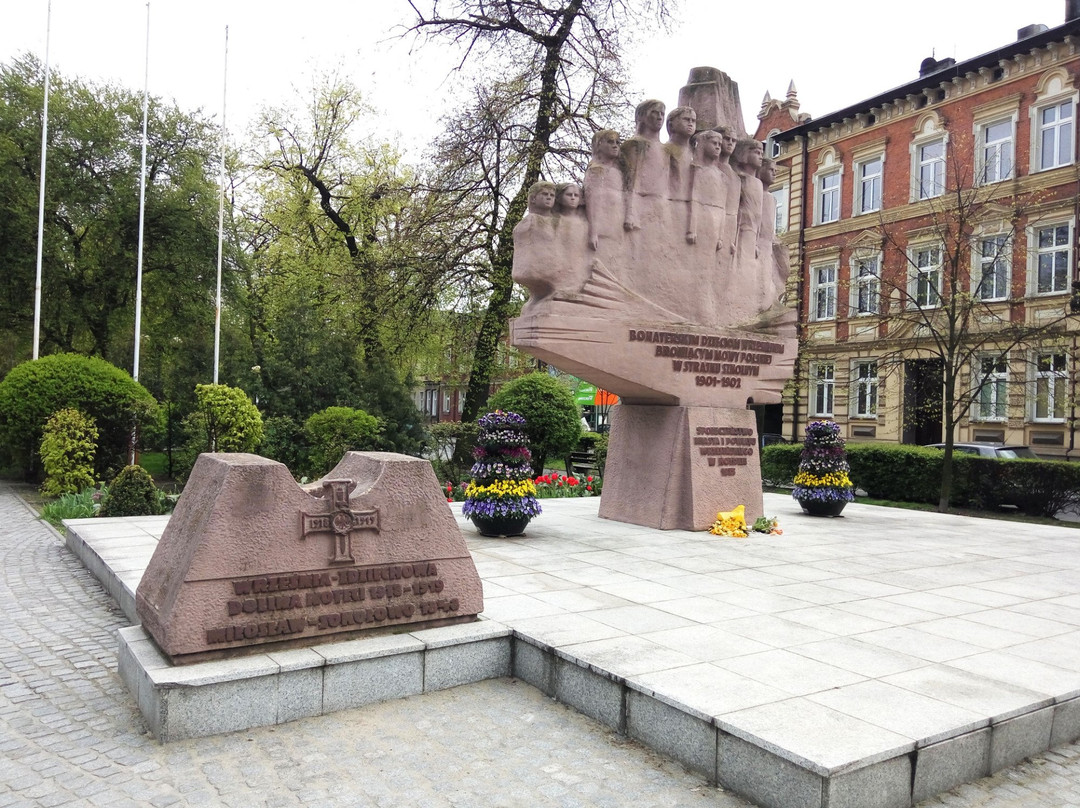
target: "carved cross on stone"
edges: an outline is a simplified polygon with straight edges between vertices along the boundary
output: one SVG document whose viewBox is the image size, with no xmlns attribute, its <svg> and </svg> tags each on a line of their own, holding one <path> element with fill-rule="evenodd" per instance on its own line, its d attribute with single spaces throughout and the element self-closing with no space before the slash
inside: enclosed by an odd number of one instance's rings
<svg viewBox="0 0 1080 808">
<path fill-rule="evenodd" d="M 301 511 L 301 540 L 313 533 L 332 533 L 333 545 L 331 563 L 354 563 L 351 545 L 352 531 L 360 529 L 368 529 L 379 530 L 378 509 L 363 511 L 352 511 L 349 506 L 349 496 L 356 486 L 356 482 L 345 479 L 323 480 L 323 490 L 313 495 L 330 500 L 331 509 L 328 514 L 313 515 Z"/>
</svg>

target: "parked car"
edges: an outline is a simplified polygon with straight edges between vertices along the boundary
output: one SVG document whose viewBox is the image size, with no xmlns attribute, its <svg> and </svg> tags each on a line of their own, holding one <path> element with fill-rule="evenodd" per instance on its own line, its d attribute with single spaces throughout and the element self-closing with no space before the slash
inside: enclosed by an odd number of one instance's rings
<svg viewBox="0 0 1080 808">
<path fill-rule="evenodd" d="M 954 452 L 977 455 L 983 457 L 1006 459 L 1040 459 L 1036 453 L 1027 445 L 1009 445 L 993 443 L 953 443 Z M 945 443 L 926 444 L 927 448 L 945 449 Z"/>
</svg>

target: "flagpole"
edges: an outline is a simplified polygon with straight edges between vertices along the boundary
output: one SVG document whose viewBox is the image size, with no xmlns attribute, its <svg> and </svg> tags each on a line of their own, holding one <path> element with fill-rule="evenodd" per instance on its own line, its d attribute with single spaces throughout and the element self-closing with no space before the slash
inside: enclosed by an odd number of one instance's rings
<svg viewBox="0 0 1080 808">
<path fill-rule="evenodd" d="M 47 8 L 44 84 L 44 94 L 39 181 L 39 201 L 36 264 L 32 358 L 37 361 L 39 353 L 42 283 L 43 243 L 44 203 L 46 175 L 46 158 L 48 127 L 48 107 L 50 91 L 49 50 L 51 27 L 51 0 L 48 1 Z"/>
<path fill-rule="evenodd" d="M 213 369 L 213 383 L 217 386 L 219 374 L 220 332 L 222 301 L 223 226 L 223 221 L 225 194 L 226 122 L 227 80 L 228 50 L 228 26 L 225 26 L 225 44 L 223 82 L 222 116 L 220 130 L 219 207 L 218 224 L 217 269 L 214 348 Z"/>
<path fill-rule="evenodd" d="M 140 357 L 142 288 L 144 236 L 146 167 L 148 115 L 149 36 L 150 32 L 150 3 L 146 2 L 146 33 L 142 133 L 138 236 L 137 273 L 135 315 L 135 333 L 133 367 L 133 379 L 138 382 Z"/>
</svg>

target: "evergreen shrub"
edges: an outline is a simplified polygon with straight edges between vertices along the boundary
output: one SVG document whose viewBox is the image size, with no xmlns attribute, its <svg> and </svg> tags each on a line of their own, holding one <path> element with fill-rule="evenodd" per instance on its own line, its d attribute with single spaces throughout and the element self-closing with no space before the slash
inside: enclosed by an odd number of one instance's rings
<svg viewBox="0 0 1080 808">
<path fill-rule="evenodd" d="M 163 511 L 161 494 L 156 487 L 149 472 L 137 465 L 128 465 L 111 482 L 101 504 L 99 515 L 105 517 L 156 515 Z"/>
<path fill-rule="evenodd" d="M 0 466 L 15 466 L 25 479 L 35 479 L 41 472 L 39 452 L 45 425 L 51 415 L 61 409 L 73 408 L 93 419 L 99 433 L 93 473 L 99 479 L 105 479 L 127 463 L 133 430 L 137 428 L 141 441 L 152 442 L 160 428 L 158 404 L 149 392 L 124 371 L 99 358 L 70 354 L 56 354 L 18 364 L 0 382 Z"/>
<path fill-rule="evenodd" d="M 48 420 L 44 429 L 40 450 L 45 479 L 40 489 L 45 496 L 56 497 L 66 493 L 76 493 L 94 485 L 94 459 L 97 447 L 98 433 L 94 420 L 74 409 L 66 408 L 55 412 Z"/>
<path fill-rule="evenodd" d="M 519 414 L 525 419 L 534 475 L 542 474 L 548 457 L 562 458 L 575 449 L 582 435 L 580 410 L 570 390 L 549 374 L 539 372 L 523 376 L 504 385 L 489 401 L 489 411 L 502 410 Z"/>
<path fill-rule="evenodd" d="M 345 407 L 329 407 L 308 417 L 304 427 L 304 435 L 309 448 L 307 470 L 314 477 L 320 477 L 332 469 L 347 451 L 367 451 L 379 449 L 381 426 L 378 419 L 362 410 Z"/>
<path fill-rule="evenodd" d="M 856 487 L 866 492 L 869 497 L 900 502 L 939 503 L 941 488 L 942 451 L 904 444 L 857 443 L 848 445 L 848 460 L 851 468 L 850 475 Z"/>
<path fill-rule="evenodd" d="M 1080 504 L 1080 464 L 1051 460 L 1013 459 L 998 459 L 957 453 L 954 457 L 954 489 L 953 504 L 987 510 L 994 510 L 1003 505 L 1015 506 L 1026 514 L 1033 516 L 1051 517 L 1070 505 Z"/>
<path fill-rule="evenodd" d="M 798 470 L 802 447 L 798 444 L 778 444 L 769 444 L 762 448 L 760 457 L 762 479 L 768 484 L 774 486 L 791 486 Z"/>
<path fill-rule="evenodd" d="M 461 465 L 455 461 L 455 457 L 472 457 L 476 445 L 478 430 L 477 423 L 459 422 L 441 422 L 429 425 L 428 432 L 430 440 L 431 462 L 437 478 L 443 483 L 451 483 L 452 487 L 467 482 L 470 476 L 470 466 Z"/>
<path fill-rule="evenodd" d="M 263 437 L 259 453 L 264 456 L 282 463 L 298 478 L 306 473 L 308 461 L 308 446 L 303 426 L 290 416 L 275 416 L 263 420 Z"/>
</svg>

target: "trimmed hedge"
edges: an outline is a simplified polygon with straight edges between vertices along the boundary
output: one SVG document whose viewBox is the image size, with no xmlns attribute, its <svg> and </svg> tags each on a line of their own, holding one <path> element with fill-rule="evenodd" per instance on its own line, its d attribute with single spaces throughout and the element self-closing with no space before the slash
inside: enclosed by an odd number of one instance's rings
<svg viewBox="0 0 1080 808">
<path fill-rule="evenodd" d="M 791 486 L 798 471 L 802 448 L 802 444 L 772 444 L 762 448 L 760 455 L 762 478 L 771 485 L 778 486 Z"/>
<path fill-rule="evenodd" d="M 159 427 L 158 404 L 149 392 L 126 372 L 102 359 L 74 354 L 56 354 L 22 363 L 11 370 L 0 383 L 0 465 L 13 463 L 26 479 L 32 479 L 40 472 L 39 451 L 45 425 L 54 412 L 67 408 L 76 409 L 94 420 L 99 433 L 94 472 L 97 479 L 105 479 L 126 465 L 133 429 L 138 425 L 141 440 Z"/>
<path fill-rule="evenodd" d="M 848 445 L 848 458 L 851 469 L 850 476 L 856 487 L 875 499 L 936 504 L 940 496 L 940 490 L 942 451 L 909 445 L 861 443 Z"/>
<path fill-rule="evenodd" d="M 1003 505 L 1013 505 L 1029 515 L 1051 517 L 1068 505 L 1080 503 L 1080 464 L 1048 460 L 1000 459 L 956 453 L 953 459 L 954 480 L 951 501 L 952 506 L 991 510 Z M 940 499 L 943 450 L 906 445 L 864 443 L 847 445 L 851 479 L 856 487 L 872 498 L 904 502 L 918 502 L 936 505 Z M 762 478 L 775 485 L 790 485 L 797 471 L 801 444 L 765 446 L 761 452 Z"/>
</svg>

